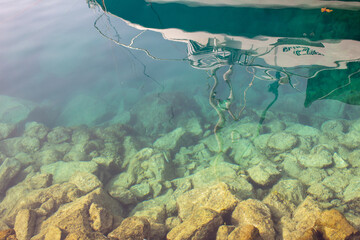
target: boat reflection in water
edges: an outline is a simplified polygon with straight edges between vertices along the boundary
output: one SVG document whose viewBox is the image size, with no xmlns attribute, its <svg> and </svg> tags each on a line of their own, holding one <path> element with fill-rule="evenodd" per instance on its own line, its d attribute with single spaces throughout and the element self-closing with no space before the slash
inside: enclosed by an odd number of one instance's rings
<svg viewBox="0 0 360 240">
<path fill-rule="evenodd" d="M 268 24 L 263 16 L 251 16 L 252 19 L 259 19 L 258 27 L 249 30 L 243 23 L 239 25 L 244 29 L 243 35 L 237 27 L 233 32 L 238 35 L 228 35 L 227 24 L 233 25 L 233 14 L 223 15 L 223 19 L 218 19 L 217 26 L 213 26 L 214 19 L 209 17 L 209 23 L 194 23 L 185 19 L 181 21 L 162 21 L 162 17 L 168 20 L 172 8 L 181 7 L 178 3 L 174 5 L 158 4 L 156 9 L 153 3 L 140 6 L 145 1 L 133 0 L 133 6 L 141 9 L 139 18 L 125 14 L 126 8 L 111 0 L 99 2 L 91 2 L 92 6 L 100 5 L 104 12 L 94 23 L 95 28 L 105 37 L 126 48 L 145 52 L 151 58 L 157 60 L 169 60 L 186 61 L 194 68 L 207 71 L 210 78 L 214 79 L 209 91 L 209 103 L 216 112 L 219 118 L 214 130 L 216 136 L 219 129 L 223 127 L 226 117 L 230 116 L 234 120 L 239 120 L 246 106 L 247 93 L 257 80 L 268 82 L 266 92 L 273 93 L 273 98 L 268 101 L 267 106 L 263 108 L 259 121 L 259 127 L 264 121 L 268 110 L 278 100 L 279 88 L 283 85 L 288 85 L 296 92 L 306 93 L 303 106 L 308 107 L 315 101 L 325 99 L 331 99 L 352 105 L 360 105 L 360 53 L 359 30 L 346 31 L 359 21 L 358 13 L 345 10 L 349 17 L 355 19 L 355 23 L 350 21 L 341 20 L 341 15 L 325 16 L 320 14 L 334 14 L 328 11 L 324 13 L 320 9 L 303 10 L 308 16 L 300 16 L 296 20 L 279 29 L 276 25 L 287 24 L 283 22 L 273 22 L 274 30 L 264 28 L 261 24 Z M 160 32 L 165 40 L 187 43 L 187 47 L 182 50 L 187 52 L 187 58 L 180 58 L 165 59 L 154 56 L 149 49 L 137 47 L 136 41 L 147 31 Z M 132 38 L 129 44 L 122 42 L 118 37 L 123 29 L 116 29 L 111 22 L 113 15 L 139 32 Z M 320 22 L 333 21 L 339 18 L 336 23 L 342 30 L 337 28 L 329 32 L 323 32 L 319 23 L 312 23 L 317 26 L 311 31 L 305 31 L 307 25 L 298 22 L 307 18 L 313 19 L 317 18 Z M 274 13 L 281 13 L 288 17 L 290 11 L 301 11 L 301 9 L 277 9 L 268 10 L 273 19 L 279 17 Z M 111 36 L 105 33 L 104 28 L 99 27 L 98 22 L 105 18 L 116 34 Z M 194 11 L 201 13 L 203 8 L 207 11 L 216 11 L 215 8 L 197 6 L 185 8 L 190 12 L 184 13 L 187 17 Z M 259 12 L 259 8 L 239 8 L 219 7 L 218 11 L 250 11 Z M 240 95 L 235 93 L 234 84 L 238 80 L 248 83 Z M 221 83 L 227 87 L 227 94 L 218 94 L 218 87 Z M 240 77 L 234 77 L 235 66 L 244 70 Z M 151 22 L 145 20 L 150 18 L 157 18 Z M 185 31 L 188 29 L 196 30 L 195 32 Z M 240 23 L 243 16 L 238 15 Z M 253 21 L 248 23 L 255 26 Z M 221 26 L 225 28 L 221 33 Z"/>
</svg>

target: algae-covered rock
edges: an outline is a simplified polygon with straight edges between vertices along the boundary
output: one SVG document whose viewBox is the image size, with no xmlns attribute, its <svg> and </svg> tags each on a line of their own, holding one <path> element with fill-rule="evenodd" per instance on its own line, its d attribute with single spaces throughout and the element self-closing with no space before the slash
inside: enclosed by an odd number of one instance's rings
<svg viewBox="0 0 360 240">
<path fill-rule="evenodd" d="M 346 168 L 350 165 L 340 156 L 341 155 L 335 152 L 333 155 L 333 158 L 335 167 L 341 169 Z"/>
<path fill-rule="evenodd" d="M 261 237 L 265 240 L 275 240 L 275 233 L 274 226 L 273 222 L 271 218 L 271 213 L 268 207 L 263 203 L 257 200 L 252 199 L 248 199 L 239 203 L 233 212 L 231 216 L 231 223 L 236 226 L 241 228 L 247 225 L 252 225 L 256 227 L 259 231 Z"/>
<path fill-rule="evenodd" d="M 355 149 L 359 147 L 360 145 L 360 131 L 356 131 L 354 130 L 347 133 L 340 139 L 340 143 L 342 144 L 349 149 Z"/>
<path fill-rule="evenodd" d="M 135 195 L 137 199 L 141 200 L 143 199 L 151 193 L 151 189 L 149 183 L 145 182 L 142 182 L 142 183 L 134 185 L 130 188 L 130 191 Z"/>
<path fill-rule="evenodd" d="M 301 173 L 297 176 L 299 180 L 303 183 L 307 185 L 311 185 L 322 181 L 324 178 L 328 176 L 328 175 L 324 169 L 314 168 L 308 168 L 306 169 L 301 171 Z"/>
<path fill-rule="evenodd" d="M 179 127 L 172 131 L 173 132 L 168 133 L 161 137 L 156 140 L 153 145 L 155 149 L 156 148 L 159 149 L 162 151 L 173 151 L 177 149 L 182 145 L 185 144 L 184 140 L 182 140 L 182 137 L 185 135 L 186 131 L 181 127 Z"/>
<path fill-rule="evenodd" d="M 13 124 L 8 123 L 4 123 L 0 122 L 0 141 L 5 139 L 9 137 L 12 134 L 15 129 L 15 125 Z"/>
<path fill-rule="evenodd" d="M 284 152 L 288 150 L 290 150 L 296 145 L 298 141 L 296 137 L 296 136 L 293 135 L 289 133 L 283 132 L 273 134 L 268 140 L 268 142 L 267 144 L 269 148 L 273 149 L 274 152 L 279 153 Z"/>
<path fill-rule="evenodd" d="M 306 194 L 305 193 L 305 188 L 301 182 L 297 180 L 293 179 L 285 179 L 287 180 L 282 180 L 277 183 L 277 184 L 273 186 L 272 191 L 274 191 L 282 195 L 286 200 L 291 202 L 295 204 L 295 205 L 299 205 L 305 198 Z"/>
<path fill-rule="evenodd" d="M 150 224 L 148 220 L 146 218 L 133 216 L 134 217 L 129 217 L 123 220 L 120 226 L 118 227 L 110 233 L 108 235 L 110 238 L 118 240 L 140 240 L 149 239 L 150 235 Z"/>
<path fill-rule="evenodd" d="M 41 165 L 46 165 L 59 161 L 61 161 L 63 157 L 62 153 L 55 149 L 50 148 L 46 148 L 43 150 L 41 150 L 37 152 L 34 154 L 36 159 L 41 162 Z"/>
<path fill-rule="evenodd" d="M 282 162 L 281 164 L 285 172 L 290 176 L 294 178 L 298 178 L 303 170 L 301 166 L 298 164 L 297 159 L 296 157 L 291 154 L 284 154 L 280 157 L 282 158 Z M 279 157 L 281 156 L 279 155 L 278 155 Z"/>
<path fill-rule="evenodd" d="M 48 143 L 49 142 L 53 144 L 57 144 L 65 142 L 68 142 L 71 138 L 71 130 L 67 128 L 63 127 L 59 126 L 61 127 L 56 127 L 49 132 L 47 136 Z"/>
<path fill-rule="evenodd" d="M 314 197 L 316 199 L 322 201 L 327 201 L 333 198 L 334 197 L 334 193 L 332 190 L 321 183 L 314 183 L 316 184 L 312 184 L 307 190 L 307 193 Z"/>
<path fill-rule="evenodd" d="M 264 162 L 262 162 L 255 166 L 249 169 L 248 170 L 249 175 L 252 180 L 256 183 L 263 186 L 267 186 L 272 184 L 277 181 L 280 176 L 280 172 L 277 170 L 276 165 L 275 165 L 268 161 Z"/>
<path fill-rule="evenodd" d="M 220 162 L 220 163 L 197 172 L 190 177 L 192 181 L 194 188 L 201 188 L 211 186 L 223 182 L 227 184 L 233 191 L 236 196 L 242 199 L 250 198 L 253 194 L 253 186 L 244 178 L 238 173 L 239 169 L 239 166 L 232 164 L 224 162 Z"/>
<path fill-rule="evenodd" d="M 205 208 L 200 208 L 195 210 L 189 218 L 185 221 L 171 230 L 167 235 L 167 239 L 170 240 L 193 239 L 194 240 L 208 240 L 215 239 L 217 229 L 223 223 L 223 219 L 221 218 L 220 214 L 213 210 Z"/>
<path fill-rule="evenodd" d="M 19 144 L 22 151 L 28 153 L 33 153 L 39 150 L 41 146 L 41 144 L 38 138 L 32 137 L 24 137 L 20 139 Z"/>
<path fill-rule="evenodd" d="M 343 121 L 335 120 L 328 120 L 321 125 L 321 131 L 328 136 L 328 137 L 332 139 L 336 139 L 340 137 L 344 134 L 344 124 L 341 122 Z"/>
<path fill-rule="evenodd" d="M 52 163 L 41 167 L 41 173 L 53 174 L 53 182 L 56 183 L 60 183 L 64 182 L 69 181 L 70 177 L 76 172 L 86 172 L 91 173 L 97 175 L 99 172 L 98 165 L 94 162 L 81 162 L 75 161 L 69 162 L 57 161 L 59 162 Z"/>
<path fill-rule="evenodd" d="M 263 201 L 270 210 L 271 212 L 272 217 L 276 225 L 275 224 L 275 229 L 279 228 L 278 223 L 282 217 L 291 217 L 296 207 L 295 204 L 288 200 L 285 195 L 284 195 L 279 192 L 275 191 L 271 191 L 264 199 Z"/>
<path fill-rule="evenodd" d="M 9 186 L 9 184 L 16 176 L 19 172 L 21 168 L 21 166 L 19 162 L 12 158 L 6 158 L 4 162 L 1 164 L 0 169 L 0 195 L 2 195 L 6 190 Z"/>
<path fill-rule="evenodd" d="M 219 183 L 219 184 L 206 188 L 200 188 L 194 189 L 185 193 L 177 198 L 178 215 L 182 220 L 186 220 L 192 213 L 196 209 L 203 207 L 217 211 L 222 217 L 232 212 L 238 203 L 238 199 L 231 193 L 229 187 L 224 183 Z"/>
<path fill-rule="evenodd" d="M 299 156 L 298 159 L 299 163 L 304 166 L 307 167 L 323 168 L 329 166 L 333 163 L 332 154 L 331 152 L 326 145 L 317 145 L 312 149 L 310 154 L 308 155 Z"/>
<path fill-rule="evenodd" d="M 344 192 L 344 201 L 348 204 L 350 208 L 354 210 L 355 212 L 360 213 L 360 178 L 359 176 L 351 179 L 349 184 L 346 188 Z"/>
<path fill-rule="evenodd" d="M 336 193 L 338 193 L 342 194 L 344 190 L 347 186 L 351 177 L 351 175 L 348 175 L 345 171 L 344 173 L 338 171 L 327 177 L 322 181 L 322 184 L 332 190 Z"/>
<path fill-rule="evenodd" d="M 352 167 L 360 167 L 360 149 L 358 149 L 353 151 L 349 154 L 348 159 L 348 160 Z"/>
<path fill-rule="evenodd" d="M 78 188 L 80 190 L 86 193 L 90 192 L 95 189 L 101 187 L 102 187 L 103 184 L 102 183 L 98 178 L 97 176 L 88 172 L 76 172 L 70 177 L 69 182 L 75 184 Z"/>
<path fill-rule="evenodd" d="M 44 140 L 47 135 L 49 131 L 49 129 L 44 125 L 40 123 L 34 122 L 29 122 L 31 123 L 27 123 L 25 128 L 24 135 L 29 137 L 33 137 L 37 138 L 42 141 L 43 140 Z"/>
<path fill-rule="evenodd" d="M 135 204 L 138 202 L 136 197 L 134 193 L 133 194 L 130 190 L 120 187 L 117 188 L 109 190 L 109 193 L 113 198 L 117 200 L 121 203 L 125 205 Z"/>
</svg>

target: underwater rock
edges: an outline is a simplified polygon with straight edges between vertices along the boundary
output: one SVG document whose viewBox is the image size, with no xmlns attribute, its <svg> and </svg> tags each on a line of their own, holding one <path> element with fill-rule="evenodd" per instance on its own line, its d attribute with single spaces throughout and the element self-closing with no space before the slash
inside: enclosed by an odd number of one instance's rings
<svg viewBox="0 0 360 240">
<path fill-rule="evenodd" d="M 322 182 L 323 185 L 334 191 L 334 192 L 342 195 L 342 194 L 344 190 L 348 185 L 349 183 L 350 178 L 351 180 L 352 175 L 350 175 L 346 172 L 335 171 L 332 175 L 326 177 Z"/>
<path fill-rule="evenodd" d="M 15 130 L 15 126 L 14 124 L 4 123 L 0 122 L 0 141 L 5 139 L 9 137 L 13 132 Z"/>
<path fill-rule="evenodd" d="M 90 192 L 95 189 L 101 187 L 102 187 L 103 184 L 102 183 L 98 178 L 97 176 L 88 172 L 76 172 L 70 177 L 69 182 L 72 183 L 77 186 L 78 189 L 86 193 Z"/>
<path fill-rule="evenodd" d="M 318 144 L 319 137 L 321 132 L 316 128 L 309 126 L 298 124 L 294 124 L 287 128 L 286 127 L 286 132 L 292 133 L 299 136 L 303 139 L 311 146 Z"/>
<path fill-rule="evenodd" d="M 285 130 L 286 126 L 286 124 L 282 121 L 276 120 L 274 120 L 270 122 L 265 124 L 265 127 L 271 130 L 268 132 L 277 133 L 275 132 L 280 132 L 284 130 Z"/>
<path fill-rule="evenodd" d="M 115 199 L 119 201 L 121 203 L 125 205 L 135 204 L 138 202 L 136 196 L 129 190 L 125 188 L 121 187 L 117 187 L 109 190 L 108 191 L 110 195 L 111 196 Z"/>
<path fill-rule="evenodd" d="M 40 140 L 41 141 L 43 141 L 47 135 L 49 131 L 49 129 L 44 125 L 40 123 L 34 122 L 29 122 L 31 123 L 27 123 L 25 128 L 24 135 L 30 137 L 34 137 Z"/>
<path fill-rule="evenodd" d="M 301 173 L 297 176 L 300 181 L 304 184 L 306 185 L 310 185 L 321 182 L 324 178 L 328 176 L 328 175 L 324 169 L 314 168 L 308 168 L 306 169 L 301 171 Z"/>
<path fill-rule="evenodd" d="M 33 235 L 35 229 L 36 219 L 36 214 L 34 211 L 26 209 L 22 209 L 17 213 L 14 227 L 14 231 L 15 229 L 17 239 L 20 240 L 26 240 L 30 239 Z"/>
<path fill-rule="evenodd" d="M 340 139 L 340 143 L 349 149 L 354 149 L 359 148 L 360 144 L 360 131 L 356 131 L 354 130 L 347 133 Z"/>
<path fill-rule="evenodd" d="M 179 217 L 169 217 L 165 220 L 165 224 L 166 226 L 168 231 L 169 231 L 175 227 L 181 224 L 182 221 L 181 220 Z"/>
<path fill-rule="evenodd" d="M 256 227 L 259 231 L 261 237 L 265 240 L 275 240 L 275 233 L 274 226 L 273 222 L 271 218 L 271 213 L 268 207 L 263 203 L 257 200 L 253 199 L 249 199 L 239 203 L 236 207 L 231 216 L 231 223 L 237 227 L 241 228 L 247 225 L 252 225 Z"/>
<path fill-rule="evenodd" d="M 353 227 L 349 223 L 346 219 L 339 211 L 335 209 L 330 209 L 332 210 L 327 210 L 321 213 L 321 215 L 316 222 L 316 230 L 320 232 L 324 239 L 360 239 L 360 232 Z"/>
<path fill-rule="evenodd" d="M 41 145 L 41 144 L 38 138 L 32 137 L 22 137 L 19 142 L 20 148 L 23 152 L 29 153 L 33 153 L 39 150 Z"/>
<path fill-rule="evenodd" d="M 328 146 L 322 144 L 314 147 L 311 151 L 309 155 L 302 155 L 298 156 L 298 160 L 301 165 L 308 168 L 312 167 L 317 168 L 323 168 L 329 166 L 333 163 L 332 154 L 328 148 Z"/>
<path fill-rule="evenodd" d="M 208 240 L 215 239 L 216 233 L 219 226 L 223 224 L 223 220 L 219 213 L 213 210 L 205 208 L 200 208 L 195 210 L 189 218 L 182 223 L 171 230 L 167 235 L 167 239 L 170 240 L 193 239 L 194 240 Z"/>
<path fill-rule="evenodd" d="M 275 224 L 274 228 L 278 231 L 281 230 L 277 228 L 279 228 L 279 224 L 280 220 L 282 217 L 286 217 L 290 218 L 296 207 L 294 203 L 290 202 L 284 195 L 279 192 L 275 191 L 271 191 L 263 200 L 263 201 L 270 210 L 273 219 Z"/>
<path fill-rule="evenodd" d="M 255 226 L 251 225 L 246 225 L 240 228 L 238 227 L 233 230 L 228 237 L 227 240 L 263 240 L 263 239 L 260 235 L 259 231 Z"/>
<path fill-rule="evenodd" d="M 198 137 L 202 135 L 203 134 L 203 130 L 201 126 L 200 121 L 198 118 L 193 117 L 188 120 L 185 126 L 185 128 L 186 132 L 191 133 L 193 135 Z"/>
<path fill-rule="evenodd" d="M 255 147 L 250 140 L 245 139 L 241 139 L 232 144 L 232 150 L 230 156 L 233 157 L 235 163 L 241 166 L 246 166 L 249 161 L 253 158 L 254 158 L 254 155 L 259 154 L 256 149 Z"/>
<path fill-rule="evenodd" d="M 142 182 L 142 183 L 134 185 L 129 189 L 131 193 L 132 192 L 135 195 L 138 200 L 142 200 L 151 193 L 151 189 L 149 183 L 145 182 Z"/>
<path fill-rule="evenodd" d="M 29 115 L 34 109 L 36 106 L 35 104 L 29 101 L 24 100 L 7 96 L 3 95 L 0 95 L 0 122 L 4 123 L 17 124 L 27 119 Z"/>
<path fill-rule="evenodd" d="M 6 223 L 1 220 L 0 221 L 0 232 L 5 230 L 9 229 L 9 227 Z"/>
<path fill-rule="evenodd" d="M 8 157 L 13 157 L 20 152 L 21 152 L 21 148 L 19 142 L 20 144 L 21 137 L 18 137 L 14 138 L 10 138 L 0 141 L 0 152 Z"/>
<path fill-rule="evenodd" d="M 93 222 L 96 218 L 90 218 L 95 216 L 96 211 L 90 214 L 89 211 L 92 204 L 97 204 L 98 208 L 103 208 L 115 218 L 121 218 L 123 211 L 117 202 L 108 195 L 105 191 L 99 188 L 77 199 L 73 199 L 73 201 L 63 205 L 51 216 L 41 223 L 41 227 L 37 235 L 31 238 L 35 240 L 42 239 L 47 233 L 49 228 L 53 226 L 58 227 L 60 230 L 78 237 L 77 239 L 90 239 L 88 240 L 107 239 L 99 232 L 95 232 L 92 227 Z M 106 229 L 107 231 L 109 223 L 101 222 L 97 227 L 102 230 Z"/>
<path fill-rule="evenodd" d="M 277 184 L 273 186 L 272 191 L 275 191 L 285 197 L 283 198 L 293 203 L 297 206 L 298 205 L 304 200 L 306 195 L 305 190 L 305 188 L 301 182 L 297 180 L 293 179 L 287 179 L 283 180 L 280 180 Z"/>
<path fill-rule="evenodd" d="M 300 239 L 300 237 L 304 235 L 307 231 L 313 228 L 317 219 L 321 216 L 321 210 L 318 204 L 312 198 L 308 196 L 296 209 L 293 214 L 293 218 L 283 217 L 281 220 L 283 239 L 286 240 Z"/>
<path fill-rule="evenodd" d="M 164 204 L 156 206 L 151 206 L 151 204 L 144 203 L 140 203 L 131 211 L 130 215 L 132 216 L 145 217 L 151 223 L 149 224 L 155 223 L 160 224 L 164 224 L 167 216 L 166 209 L 166 208 Z"/>
<path fill-rule="evenodd" d="M 277 181 L 280 176 L 280 172 L 279 172 L 274 164 L 268 161 L 264 162 L 262 162 L 255 166 L 247 170 L 251 179 L 256 183 L 263 186 L 268 186 L 272 184 Z"/>
<path fill-rule="evenodd" d="M 113 224 L 113 217 L 108 211 L 108 210 L 103 207 L 102 207 L 96 203 L 92 203 L 90 206 L 89 210 L 90 220 L 90 224 L 93 230 L 106 234 L 110 232 L 112 228 Z"/>
<path fill-rule="evenodd" d="M 349 206 L 352 209 L 359 214 L 360 212 L 360 178 L 359 176 L 351 179 L 349 184 L 346 188 L 344 192 L 344 200 Z"/>
<path fill-rule="evenodd" d="M 47 165 L 55 162 L 60 161 L 63 159 L 63 155 L 58 151 L 54 149 L 46 149 L 39 151 L 34 154 L 36 159 L 39 161 L 40 161 L 41 165 Z"/>
<path fill-rule="evenodd" d="M 106 189 L 108 189 L 110 191 L 114 190 L 119 187 L 125 188 L 129 188 L 133 185 L 135 184 L 136 180 L 134 175 L 128 172 L 123 172 L 113 177 L 109 182 L 106 187 Z"/>
<path fill-rule="evenodd" d="M 48 229 L 48 231 L 45 236 L 45 239 L 43 240 L 61 240 L 62 238 L 62 232 L 59 228 L 54 226 L 50 226 Z"/>
<path fill-rule="evenodd" d="M 129 173 L 136 177 L 136 183 L 140 183 L 145 180 L 148 179 L 154 180 L 163 181 L 170 177 L 172 170 L 167 162 L 166 157 L 164 153 L 158 153 L 151 149 L 143 149 L 131 159 L 128 168 L 127 168 Z"/>
<path fill-rule="evenodd" d="M 321 125 L 321 129 L 322 133 L 323 133 L 331 139 L 337 139 L 343 135 L 344 135 L 344 129 L 345 131 L 344 124 L 339 120 L 328 120 Z"/>
<path fill-rule="evenodd" d="M 99 172 L 98 165 L 94 162 L 82 162 L 74 161 L 70 162 L 58 161 L 41 167 L 41 173 L 53 174 L 53 182 L 56 183 L 60 183 L 69 181 L 70 177 L 76 172 L 86 172 L 91 173 L 97 175 Z"/>
<path fill-rule="evenodd" d="M 217 233 L 216 234 L 216 240 L 228 240 L 228 237 L 231 232 L 235 229 L 235 226 L 227 225 L 221 225 L 218 229 Z"/>
<path fill-rule="evenodd" d="M 231 164 L 226 162 L 221 162 L 212 166 L 199 171 L 189 177 L 192 181 L 194 188 L 201 188 L 211 186 L 223 182 L 227 184 L 232 190 L 235 195 L 241 199 L 245 199 L 253 196 L 253 186 L 242 176 L 238 172 L 240 169 L 238 165 Z"/>
<path fill-rule="evenodd" d="M 347 168 L 349 165 L 339 154 L 335 152 L 333 155 L 333 159 L 334 161 L 335 167 L 340 169 Z"/>
<path fill-rule="evenodd" d="M 314 183 L 316 184 L 312 184 L 307 190 L 307 193 L 314 197 L 317 200 L 324 201 L 328 201 L 333 198 L 334 198 L 334 193 L 332 190 L 325 186 L 321 183 Z"/>
<path fill-rule="evenodd" d="M 358 149 L 353 151 L 349 154 L 348 159 L 348 160 L 352 167 L 356 167 L 360 168 L 360 149 Z"/>
<path fill-rule="evenodd" d="M 138 217 L 132 216 L 134 217 L 129 217 L 125 219 L 121 222 L 120 226 L 118 227 L 110 233 L 109 232 L 108 236 L 110 239 L 119 240 L 140 240 L 149 239 L 150 235 L 151 227 L 150 229 L 150 224 L 146 218 Z"/>
<path fill-rule="evenodd" d="M 19 162 L 12 158 L 6 158 L 4 162 L 3 161 L 0 167 L 0 195 L 2 195 L 7 189 L 9 184 L 16 176 L 19 172 L 21 168 L 21 164 Z"/>
<path fill-rule="evenodd" d="M 74 161 L 88 161 L 89 159 L 88 155 L 85 152 L 76 150 L 77 149 L 72 148 L 69 152 L 64 155 L 63 160 L 63 161 L 67 162 Z"/>
<path fill-rule="evenodd" d="M 219 183 L 219 184 L 206 188 L 199 188 L 191 190 L 185 193 L 177 198 L 178 215 L 183 221 L 187 219 L 195 210 L 201 207 L 207 208 L 217 212 L 223 217 L 227 215 L 233 211 L 237 204 L 238 200 L 230 191 L 229 186 L 224 183 Z"/>
<path fill-rule="evenodd" d="M 253 140 L 254 144 L 255 145 L 257 149 L 259 149 L 266 154 L 267 154 L 268 150 L 268 146 L 267 144 L 269 140 L 272 135 L 273 134 L 267 133 L 269 134 L 262 134 L 258 136 Z"/>
<path fill-rule="evenodd" d="M 290 176 L 294 178 L 298 178 L 303 170 L 301 166 L 298 164 L 297 159 L 296 157 L 291 154 L 284 153 L 286 154 L 281 154 L 276 157 L 278 157 L 283 160 L 282 161 L 281 165 L 286 173 Z"/>
<path fill-rule="evenodd" d="M 22 197 L 20 200 L 18 197 L 19 193 L 13 192 L 12 196 L 7 196 L 4 200 L 0 205 L 1 212 L 4 220 L 8 225 L 13 226 L 14 224 L 16 215 L 20 209 L 31 209 L 35 211 L 38 216 L 46 216 L 50 214 L 60 206 L 61 204 L 70 202 L 76 199 L 81 196 L 81 192 L 77 189 L 75 185 L 69 183 L 65 183 L 60 185 L 58 184 L 53 185 L 47 188 L 41 188 L 26 192 L 27 193 L 23 195 L 20 193 Z M 20 188 L 16 188 L 13 190 L 17 190 Z"/>
<path fill-rule="evenodd" d="M 16 236 L 15 231 L 14 229 L 8 229 L 0 231 L 0 239 L 3 240 L 17 240 Z"/>
<path fill-rule="evenodd" d="M 281 153 L 291 149 L 297 144 L 298 140 L 295 136 L 289 133 L 284 132 L 280 132 L 272 135 L 271 136 L 268 140 L 267 144 L 269 148 L 273 150 L 276 153 Z"/>
<path fill-rule="evenodd" d="M 184 140 L 181 140 L 181 139 L 184 135 L 187 132 L 181 127 L 179 127 L 169 133 L 168 133 L 161 137 L 156 140 L 153 145 L 154 147 L 162 151 L 175 151 L 180 146 L 184 144 Z"/>
<path fill-rule="evenodd" d="M 67 128 L 60 126 L 58 127 L 56 127 L 53 129 L 48 133 L 47 138 L 48 142 L 52 144 L 59 144 L 64 142 L 68 142 L 71 138 L 71 130 Z"/>
</svg>

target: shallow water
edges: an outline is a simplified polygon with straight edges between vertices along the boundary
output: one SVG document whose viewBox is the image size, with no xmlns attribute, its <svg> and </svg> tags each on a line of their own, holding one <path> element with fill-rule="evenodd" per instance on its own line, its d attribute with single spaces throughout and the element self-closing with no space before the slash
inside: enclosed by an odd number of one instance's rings
<svg viewBox="0 0 360 240">
<path fill-rule="evenodd" d="M 271 162 L 283 179 L 299 179 L 308 189 L 313 183 L 307 178 L 311 171 L 331 177 L 341 176 L 347 179 L 342 187 L 332 186 L 333 182 L 325 177 L 314 178 L 335 193 L 322 203 L 340 199 L 342 204 L 331 204 L 346 213 L 359 214 L 343 198 L 348 184 L 359 175 L 360 162 L 356 154 L 360 149 L 360 72 L 360 11 L 350 7 L 323 13 L 320 8 L 276 8 L 253 6 L 244 7 L 187 5 L 179 3 L 147 3 L 141 0 L 123 1 L 66 1 L 23 0 L 14 2 L 8 0 L 0 10 L 0 122 L 15 127 L 0 143 L 1 162 L 8 158 L 21 164 L 20 172 L 31 166 L 35 172 L 54 173 L 46 166 L 64 161 L 99 161 L 99 157 L 111 155 L 119 161 L 114 169 L 107 169 L 103 182 L 111 193 L 111 181 L 124 171 L 131 171 L 131 155 L 146 147 L 151 147 L 162 153 L 164 165 L 169 172 L 157 180 L 166 188 L 164 182 L 197 174 L 219 162 L 228 162 L 246 172 L 264 162 Z M 11 148 L 9 139 L 25 139 L 30 122 L 37 122 L 49 128 L 49 132 L 63 125 L 70 136 L 62 141 L 47 137 L 39 138 L 38 146 L 22 143 Z M 245 196 L 262 199 L 280 179 L 262 185 L 249 175 L 246 179 L 254 186 L 254 195 Z M 96 142 L 97 150 L 85 150 L 85 155 L 77 149 L 81 141 L 76 138 L 83 128 L 89 133 L 89 142 Z M 132 152 L 128 150 L 124 136 L 116 132 L 118 123 L 125 124 L 126 136 L 138 141 Z M 55 150 L 61 152 L 57 159 L 36 160 L 44 151 L 54 147 L 58 143 L 63 145 Z M 127 213 L 133 211 L 135 203 L 124 204 Z M 138 202 L 158 197 L 152 194 L 140 198 Z M 7 189 L 23 179 L 14 177 Z M 137 185 L 151 181 L 146 178 L 137 180 Z M 315 160 L 326 151 L 323 162 Z M 23 153 L 33 160 L 24 161 Z M 293 163 L 288 156 L 294 156 L 297 160 Z M 305 195 L 317 195 L 308 190 Z"/>
</svg>

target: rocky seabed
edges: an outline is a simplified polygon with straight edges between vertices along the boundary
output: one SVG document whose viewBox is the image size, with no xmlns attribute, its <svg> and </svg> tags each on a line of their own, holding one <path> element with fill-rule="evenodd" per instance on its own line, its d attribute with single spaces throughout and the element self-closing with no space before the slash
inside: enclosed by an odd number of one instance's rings
<svg viewBox="0 0 360 240">
<path fill-rule="evenodd" d="M 114 240 L 182 240 L 209 240 L 282 239 L 286 240 L 327 239 L 360 239 L 360 120 L 332 120 L 324 122 L 316 128 L 295 123 L 273 120 L 263 125 L 259 131 L 259 125 L 245 119 L 219 130 L 221 150 L 210 126 L 204 127 L 196 117 L 188 119 L 186 124 L 154 139 L 142 136 L 128 125 L 116 124 L 105 127 L 57 127 L 50 129 L 37 122 L 28 123 L 20 135 L 15 125 L 10 123 L 0 123 L 0 239 L 41 240 L 109 239 Z"/>
</svg>

